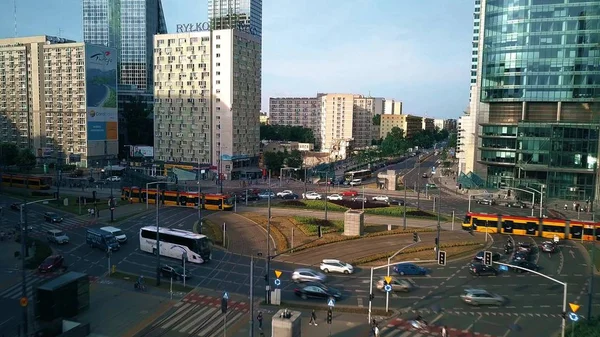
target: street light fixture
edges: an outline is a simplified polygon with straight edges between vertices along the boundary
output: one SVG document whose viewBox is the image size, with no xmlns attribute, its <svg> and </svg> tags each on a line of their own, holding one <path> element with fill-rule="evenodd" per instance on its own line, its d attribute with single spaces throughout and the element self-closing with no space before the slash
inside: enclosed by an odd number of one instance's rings
<svg viewBox="0 0 600 337">
<path fill-rule="evenodd" d="M 543 184 L 541 185 L 540 186 L 540 190 L 530 187 L 527 187 L 527 188 L 540 194 L 540 210 L 539 217 L 542 218 L 543 216 L 543 198 L 544 188 L 547 187 Z"/>
<path fill-rule="evenodd" d="M 159 233 L 160 229 L 159 220 L 159 207 L 161 198 L 160 197 L 160 192 L 159 185 L 162 184 L 168 185 L 172 185 L 175 183 L 167 182 L 151 182 L 146 184 L 146 203 L 148 208 L 148 191 L 150 185 L 156 185 L 156 198 L 155 196 L 156 210 L 155 222 L 156 232 L 156 253 L 157 257 L 156 276 L 156 282 L 157 286 L 160 286 L 160 238 Z"/>
<path fill-rule="evenodd" d="M 534 215 L 535 197 L 535 193 L 532 191 L 527 190 L 518 188 L 510 187 L 512 188 L 508 188 L 508 189 L 521 191 L 522 192 L 528 193 L 532 195 L 532 199 L 531 214 L 532 218 Z"/>
</svg>

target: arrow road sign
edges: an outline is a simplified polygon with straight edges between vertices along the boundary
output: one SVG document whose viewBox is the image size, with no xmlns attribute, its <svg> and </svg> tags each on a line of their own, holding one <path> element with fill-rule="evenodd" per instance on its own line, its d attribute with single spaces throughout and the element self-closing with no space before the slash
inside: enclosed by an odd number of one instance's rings
<svg viewBox="0 0 600 337">
<path fill-rule="evenodd" d="M 569 303 L 570 308 L 573 313 L 576 313 L 580 307 L 580 305 L 573 303 Z"/>
<path fill-rule="evenodd" d="M 229 298 L 229 296 L 227 292 L 224 292 L 223 297 L 222 298 L 226 300 L 230 299 Z"/>
<path fill-rule="evenodd" d="M 385 276 L 385 278 L 384 278 L 387 283 L 390 284 L 392 279 L 392 277 L 390 276 Z"/>
<path fill-rule="evenodd" d="M 276 276 L 277 279 L 279 279 L 282 274 L 282 272 L 278 270 L 274 270 L 274 272 Z"/>
<path fill-rule="evenodd" d="M 570 312 L 568 316 L 571 321 L 575 322 L 579 320 L 579 316 L 573 312 Z"/>
<path fill-rule="evenodd" d="M 333 298 L 329 298 L 328 302 L 328 306 L 330 307 L 334 307 L 335 305 L 335 299 Z"/>
</svg>

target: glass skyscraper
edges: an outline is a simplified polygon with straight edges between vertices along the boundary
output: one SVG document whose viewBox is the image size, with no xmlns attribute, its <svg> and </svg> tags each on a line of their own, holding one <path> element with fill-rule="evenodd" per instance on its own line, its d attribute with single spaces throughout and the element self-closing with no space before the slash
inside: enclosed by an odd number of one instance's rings
<svg viewBox="0 0 600 337">
<path fill-rule="evenodd" d="M 214 29 L 218 29 L 241 28 L 246 30 L 252 34 L 258 36 L 262 36 L 262 0 L 208 0 L 208 17 Z"/>
<path fill-rule="evenodd" d="M 478 162 L 483 168 L 478 174 L 485 177 L 489 186 L 545 187 L 547 198 L 592 201 L 597 193 L 600 117 L 600 1 L 566 0 L 481 0 L 482 11 L 483 53 L 479 57 L 481 77 L 479 120 Z"/>
</svg>

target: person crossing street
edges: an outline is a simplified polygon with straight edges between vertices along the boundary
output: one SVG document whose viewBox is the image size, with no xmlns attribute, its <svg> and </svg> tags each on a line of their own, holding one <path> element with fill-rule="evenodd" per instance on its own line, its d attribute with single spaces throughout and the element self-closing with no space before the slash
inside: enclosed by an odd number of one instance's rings
<svg viewBox="0 0 600 337">
<path fill-rule="evenodd" d="M 259 311 L 257 318 L 259 329 L 262 330 L 263 316 L 262 311 Z"/>
<path fill-rule="evenodd" d="M 316 313 L 314 309 L 313 308 L 311 315 L 310 322 L 309 320 L 309 325 L 313 325 L 313 322 L 316 327 L 318 325 L 316 321 Z"/>
</svg>

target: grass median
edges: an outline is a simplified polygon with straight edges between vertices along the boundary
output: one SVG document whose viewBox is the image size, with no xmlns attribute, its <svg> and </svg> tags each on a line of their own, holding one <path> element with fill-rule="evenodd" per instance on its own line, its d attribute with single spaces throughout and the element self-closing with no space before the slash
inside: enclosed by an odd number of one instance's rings
<svg viewBox="0 0 600 337">
<path fill-rule="evenodd" d="M 441 245 L 439 250 L 446 251 L 447 260 L 456 260 L 475 255 L 479 251 L 483 250 L 486 244 L 474 241 L 459 241 Z M 396 256 L 392 261 L 394 263 L 399 263 L 403 261 L 413 261 L 434 260 L 436 259 L 435 246 L 427 246 L 412 249 L 408 249 Z M 356 265 L 379 265 L 387 263 L 387 259 L 397 251 L 388 251 L 388 252 L 376 254 L 360 258 L 349 262 L 350 263 Z"/>
<path fill-rule="evenodd" d="M 595 266 L 595 270 L 596 272 L 600 271 L 600 247 L 597 246 L 592 243 L 585 243 L 584 246 L 590 256 L 590 260 L 591 259 L 594 266 Z"/>
<path fill-rule="evenodd" d="M 223 232 L 223 228 L 219 225 L 207 219 L 202 219 L 202 226 L 200 229 L 199 221 L 196 221 L 193 226 L 193 232 L 202 234 L 207 236 L 214 244 L 227 248 L 229 245 L 229 241 L 226 237 L 224 242 Z"/>
</svg>

